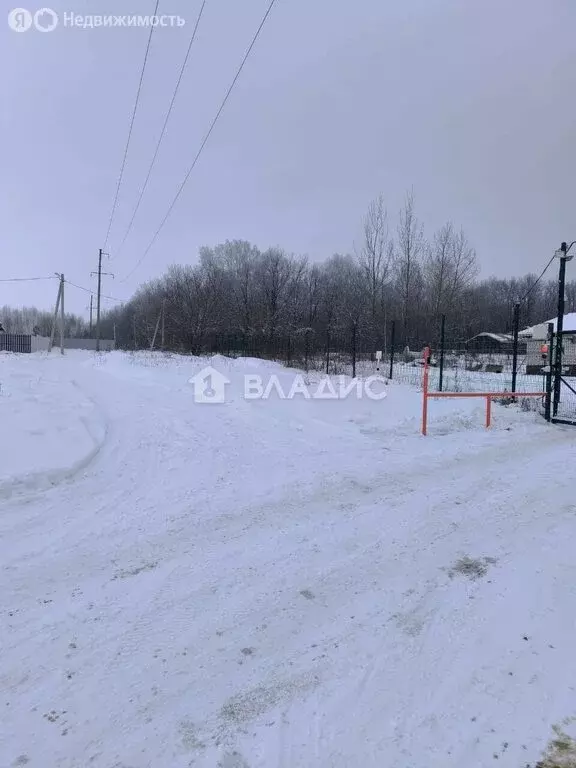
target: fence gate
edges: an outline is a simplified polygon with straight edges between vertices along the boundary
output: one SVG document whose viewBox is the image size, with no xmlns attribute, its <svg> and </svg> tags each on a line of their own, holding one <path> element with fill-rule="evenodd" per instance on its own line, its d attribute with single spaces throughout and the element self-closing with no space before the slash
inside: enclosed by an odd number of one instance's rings
<svg viewBox="0 0 576 768">
<path fill-rule="evenodd" d="M 569 376 L 564 372 L 559 375 L 554 374 L 551 398 L 551 421 L 554 423 L 567 424 L 576 426 L 576 376 Z M 563 365 L 563 371 L 567 370 Z"/>
<path fill-rule="evenodd" d="M 549 368 L 551 372 L 550 395 L 550 420 L 554 423 L 576 425 L 576 336 L 571 333 L 562 334 L 562 361 L 561 370 L 557 370 L 555 363 L 556 347 L 559 341 L 558 335 L 554 334 L 550 350 Z"/>
</svg>

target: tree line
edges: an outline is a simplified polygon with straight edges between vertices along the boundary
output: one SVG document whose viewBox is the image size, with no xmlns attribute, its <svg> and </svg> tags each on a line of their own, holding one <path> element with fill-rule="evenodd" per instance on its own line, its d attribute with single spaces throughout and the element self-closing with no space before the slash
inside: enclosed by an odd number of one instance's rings
<svg viewBox="0 0 576 768">
<path fill-rule="evenodd" d="M 441 316 L 446 314 L 446 335 L 449 340 L 460 343 L 482 331 L 503 332 L 511 331 L 514 302 L 526 296 L 521 305 L 521 325 L 528 326 L 556 315 L 556 281 L 536 283 L 538 275 L 528 274 L 520 278 L 478 280 L 478 256 L 463 230 L 448 221 L 428 238 L 415 212 L 414 197 L 409 193 L 395 222 L 390 221 L 382 196 L 372 201 L 363 220 L 362 240 L 352 254 L 336 254 L 320 264 L 273 246 L 263 251 L 247 241 L 234 240 L 212 247 L 201 247 L 197 265 L 172 265 L 163 276 L 142 286 L 128 303 L 106 314 L 104 321 L 105 335 L 110 336 L 115 325 L 117 342 L 126 348 L 159 347 L 196 353 L 232 350 L 271 354 L 290 345 L 312 351 L 330 345 L 336 351 L 353 343 L 361 350 L 386 349 L 390 343 L 392 321 L 395 325 L 395 347 L 418 349 L 424 344 L 437 342 Z M 576 307 L 576 282 L 567 285 L 568 307 Z"/>
<path fill-rule="evenodd" d="M 16 308 L 5 305 L 0 308 L 0 324 L 6 334 L 23 334 L 43 336 L 50 336 L 55 312 L 40 310 L 35 307 L 26 307 Z M 65 317 L 65 336 L 76 338 L 90 338 L 90 326 L 81 316 L 67 313 Z"/>
<path fill-rule="evenodd" d="M 263 251 L 247 241 L 235 240 L 200 249 L 197 265 L 172 265 L 164 275 L 141 286 L 130 301 L 103 314 L 101 338 L 115 338 L 119 347 L 130 349 L 156 347 L 191 353 L 236 351 L 251 354 L 274 355 L 280 350 L 310 353 L 324 348 L 348 349 L 352 343 L 360 352 L 389 348 L 393 322 L 396 348 L 418 349 L 437 342 L 441 316 L 446 315 L 446 338 L 452 343 L 461 343 L 482 331 L 503 332 L 511 331 L 514 301 L 521 301 L 521 328 L 556 316 L 556 281 L 538 281 L 534 273 L 519 278 L 478 280 L 478 256 L 464 231 L 448 221 L 428 238 L 416 213 L 413 195 L 409 193 L 395 221 L 390 221 L 382 195 L 371 202 L 363 221 L 362 240 L 351 254 L 335 254 L 321 264 L 274 246 Z M 16 310 L 3 307 L 0 316 L 6 332 L 50 334 L 52 314 L 31 309 Z M 66 333 L 71 336 L 90 336 L 87 322 L 76 315 L 66 316 Z M 567 283 L 567 312 L 576 307 L 576 282 Z"/>
</svg>

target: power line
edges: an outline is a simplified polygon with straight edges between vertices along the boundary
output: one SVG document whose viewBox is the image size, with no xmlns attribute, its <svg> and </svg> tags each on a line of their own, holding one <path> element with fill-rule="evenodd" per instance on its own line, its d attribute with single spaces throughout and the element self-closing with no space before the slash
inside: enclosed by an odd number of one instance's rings
<svg viewBox="0 0 576 768">
<path fill-rule="evenodd" d="M 52 276 L 21 278 L 8 278 L 0 279 L 1 283 L 10 282 L 21 282 L 36 281 L 60 279 L 56 274 Z M 66 279 L 64 282 L 74 287 L 90 294 L 95 292 L 92 290 L 76 284 Z M 126 300 L 113 297 L 102 294 L 102 297 L 112 301 L 118 301 L 116 302 L 126 303 Z"/>
<path fill-rule="evenodd" d="M 10 278 L 0 279 L 0 282 L 25 282 L 32 281 L 51 280 L 56 279 L 56 274 L 51 276 L 36 277 L 22 278 Z"/>
<path fill-rule="evenodd" d="M 269 5 L 251 42 L 245 54 L 233 80 L 227 91 L 225 96 L 204 138 L 196 155 L 166 213 L 155 233 L 140 259 L 133 268 L 120 282 L 125 282 L 137 269 L 150 251 L 171 214 L 185 186 L 197 163 L 208 140 L 231 94 L 238 80 L 246 62 L 277 0 L 271 0 Z"/>
<path fill-rule="evenodd" d="M 536 287 L 556 257 L 556 255 L 554 254 L 540 275 L 534 283 L 529 289 L 523 297 L 521 298 L 520 303 L 524 302 L 527 297 Z"/>
<path fill-rule="evenodd" d="M 137 202 L 131 218 L 122 240 L 115 256 L 119 256 L 131 231 L 136 217 L 146 190 L 161 147 L 176 100 L 185 70 L 186 69 L 197 32 L 207 0 L 203 0 L 193 31 L 179 74 L 169 107 L 165 117 L 164 123 L 143 185 Z"/>
<path fill-rule="evenodd" d="M 76 288 L 86 292 L 87 293 L 92 294 L 95 292 L 92 290 L 76 284 L 68 280 L 65 280 L 66 283 Z M 101 297 L 109 300 L 118 302 L 122 303 L 126 303 L 126 299 L 120 299 L 116 297 L 108 296 L 101 293 Z"/>
<path fill-rule="evenodd" d="M 104 249 L 107 246 L 114 217 L 118 202 L 119 194 L 122 182 L 132 135 L 135 119 L 139 104 L 141 91 L 146 67 L 155 26 L 151 26 L 142 67 L 134 106 L 131 118 L 128 135 L 120 171 L 117 183 L 115 195 L 110 216 L 106 235 Z M 156 0 L 153 16 L 157 16 L 158 9 L 160 0 Z"/>
</svg>

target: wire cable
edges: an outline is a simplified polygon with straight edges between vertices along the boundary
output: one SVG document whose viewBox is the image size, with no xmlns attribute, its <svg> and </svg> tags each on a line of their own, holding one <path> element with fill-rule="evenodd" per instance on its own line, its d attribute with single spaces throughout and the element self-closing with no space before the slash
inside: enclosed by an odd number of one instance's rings
<svg viewBox="0 0 576 768">
<path fill-rule="evenodd" d="M 92 295 L 96 295 L 97 292 L 93 290 L 84 287 L 76 284 L 66 279 L 63 282 Z M 122 303 L 126 303 L 126 299 L 120 299 L 116 297 L 108 296 L 101 293 L 100 296 L 102 298 Z"/>
<path fill-rule="evenodd" d="M 161 133 L 159 138 L 143 185 L 137 202 L 131 218 L 115 256 L 119 256 L 133 227 L 134 222 L 140 207 L 155 165 L 167 128 L 177 97 L 196 37 L 198 28 L 200 23 L 207 0 L 203 0 L 179 74 L 169 107 L 167 111 Z"/>
<path fill-rule="evenodd" d="M 124 282 L 130 278 L 149 253 L 171 214 L 186 185 L 221 114 L 233 90 L 263 28 L 277 0 L 271 0 L 269 5 L 251 42 L 216 114 L 205 136 L 196 155 L 166 213 L 141 257 L 132 269 L 120 282 Z"/>
<path fill-rule="evenodd" d="M 104 247 L 106 249 L 108 242 L 117 206 L 131 139 L 136 115 L 138 109 L 143 81 L 155 26 L 151 26 L 140 76 L 135 102 L 131 118 L 128 135 L 125 148 L 119 176 L 117 182 L 116 190 L 108 225 Z M 156 0 L 154 12 L 153 16 L 157 15 L 160 0 Z"/>
<path fill-rule="evenodd" d="M 529 295 L 536 287 L 539 283 L 556 257 L 556 255 L 554 254 L 540 275 L 534 283 L 528 290 L 522 298 L 521 297 L 520 303 L 524 302 Z"/>
<path fill-rule="evenodd" d="M 32 281 L 49 280 L 58 279 L 56 275 L 51 276 L 38 277 L 20 278 L 8 278 L 0 279 L 0 282 L 25 282 Z"/>
</svg>

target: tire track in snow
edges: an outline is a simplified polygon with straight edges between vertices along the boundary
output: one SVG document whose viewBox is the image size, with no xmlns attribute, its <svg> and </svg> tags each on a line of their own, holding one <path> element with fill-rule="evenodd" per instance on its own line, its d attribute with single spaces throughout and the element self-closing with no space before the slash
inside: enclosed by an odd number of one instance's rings
<svg viewBox="0 0 576 768">
<path fill-rule="evenodd" d="M 79 407 L 85 406 L 86 402 L 90 403 L 98 417 L 79 414 L 78 418 L 92 442 L 92 448 L 81 458 L 66 467 L 38 472 L 30 472 L 20 476 L 13 477 L 0 483 L 0 500 L 6 500 L 11 499 L 15 496 L 36 496 L 61 484 L 74 480 L 81 472 L 89 467 L 99 454 L 106 440 L 108 426 L 98 405 L 94 399 L 87 396 L 80 388 L 74 380 L 70 383 L 81 392 L 85 400 Z"/>
</svg>

